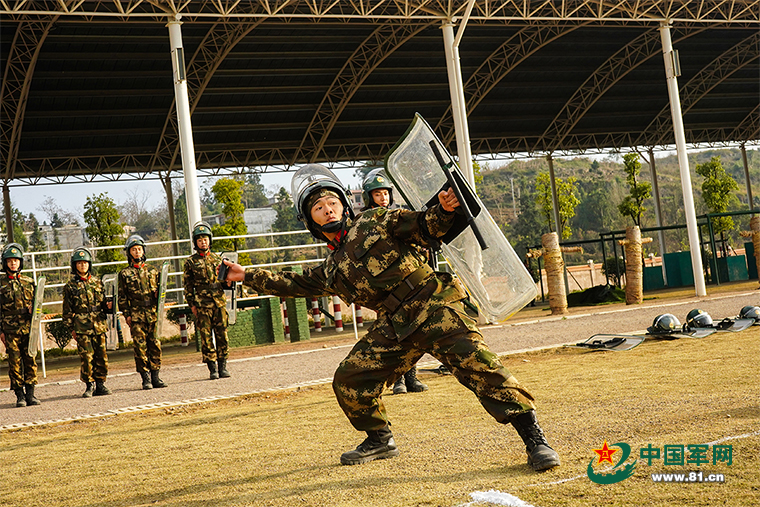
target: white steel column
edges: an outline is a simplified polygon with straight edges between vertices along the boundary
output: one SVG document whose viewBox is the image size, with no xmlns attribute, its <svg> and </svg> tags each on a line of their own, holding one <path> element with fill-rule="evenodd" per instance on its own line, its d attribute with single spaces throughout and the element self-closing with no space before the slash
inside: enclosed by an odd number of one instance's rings
<svg viewBox="0 0 760 507">
<path fill-rule="evenodd" d="M 670 27 L 668 23 L 660 23 L 660 30 L 666 74 L 667 85 L 670 102 L 670 106 L 674 130 L 684 204 L 684 208 L 687 225 L 696 295 L 701 296 L 706 296 L 705 282 L 702 267 L 701 249 L 696 218 L 688 160 L 680 99 L 676 73 L 674 67 L 674 56 L 670 32 Z"/>
<path fill-rule="evenodd" d="M 745 176 L 745 181 L 748 199 L 749 209 L 750 211 L 754 210 L 754 204 L 751 183 L 748 166 L 748 161 L 746 151 L 745 143 L 741 143 L 741 151 L 744 170 Z"/>
<path fill-rule="evenodd" d="M 475 187 L 469 134 L 460 63 L 458 45 L 455 40 L 452 24 L 446 24 L 442 26 L 451 101 L 452 105 L 452 115 L 454 120 L 457 146 L 458 162 L 463 174 L 473 188 Z"/>
<path fill-rule="evenodd" d="M 185 185 L 185 192 L 187 204 L 188 222 L 190 235 L 195 224 L 201 220 L 201 210 L 192 131 L 191 119 L 185 71 L 184 52 L 182 42 L 180 15 L 167 24 L 169 30 L 174 83 L 175 99 L 178 123 L 181 154 Z"/>
</svg>

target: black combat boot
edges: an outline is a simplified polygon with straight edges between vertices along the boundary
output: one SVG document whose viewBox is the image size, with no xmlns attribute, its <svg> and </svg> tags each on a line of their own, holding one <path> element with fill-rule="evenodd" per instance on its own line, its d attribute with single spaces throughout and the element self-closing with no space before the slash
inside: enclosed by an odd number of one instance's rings
<svg viewBox="0 0 760 507">
<path fill-rule="evenodd" d="M 40 405 L 41 403 L 35 396 L 34 392 L 36 387 L 32 384 L 25 384 L 25 394 L 26 404 L 29 406 Z"/>
<path fill-rule="evenodd" d="M 95 382 L 96 385 L 95 390 L 93 394 L 95 396 L 103 396 L 112 394 L 111 390 L 106 386 L 105 385 L 105 381 L 101 381 L 97 380 Z"/>
<path fill-rule="evenodd" d="M 393 393 L 394 395 L 405 394 L 407 393 L 407 389 L 405 379 L 403 375 L 394 383 L 393 388 Z"/>
<path fill-rule="evenodd" d="M 87 382 L 86 385 L 86 389 L 82 396 L 84 398 L 89 398 L 93 396 L 94 391 L 95 387 L 95 383 L 93 382 Z"/>
<path fill-rule="evenodd" d="M 212 361 L 208 361 L 207 365 L 210 375 L 209 379 L 214 380 L 219 379 L 219 375 L 217 370 L 217 366 L 216 362 Z"/>
<path fill-rule="evenodd" d="M 346 465 L 354 465 L 366 463 L 378 459 L 383 459 L 398 456 L 399 452 L 394 440 L 389 425 L 379 430 L 366 431 L 368 437 L 360 444 L 354 450 L 343 453 L 341 457 L 341 464 Z"/>
<path fill-rule="evenodd" d="M 407 391 L 416 393 L 421 392 L 428 390 L 428 387 L 417 379 L 417 369 L 414 365 L 409 371 L 404 374 L 405 383 Z"/>
<path fill-rule="evenodd" d="M 27 405 L 26 399 L 25 397 L 24 386 L 20 386 L 13 389 L 15 393 L 17 398 L 16 403 L 16 407 L 26 407 Z"/>
<path fill-rule="evenodd" d="M 543 471 L 560 465 L 560 460 L 558 454 L 549 445 L 537 421 L 534 410 L 532 410 L 512 418 L 511 423 L 518 433 L 526 445 L 526 452 L 528 456 L 528 464 L 536 471 Z"/>
<path fill-rule="evenodd" d="M 231 376 L 227 369 L 226 368 L 226 364 L 227 360 L 226 359 L 218 358 L 218 370 L 219 378 L 228 378 Z"/>
<path fill-rule="evenodd" d="M 145 390 L 149 390 L 153 388 L 151 381 L 150 375 L 148 372 L 142 371 L 140 373 L 142 381 L 142 389 Z"/>
<path fill-rule="evenodd" d="M 151 370 L 150 375 L 150 380 L 153 388 L 162 388 L 167 387 L 167 385 L 159 376 L 159 370 Z"/>
</svg>

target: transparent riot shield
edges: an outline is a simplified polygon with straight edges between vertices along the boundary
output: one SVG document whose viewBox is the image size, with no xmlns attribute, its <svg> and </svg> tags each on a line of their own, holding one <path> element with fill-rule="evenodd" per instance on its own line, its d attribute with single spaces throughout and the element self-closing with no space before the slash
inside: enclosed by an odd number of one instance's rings
<svg viewBox="0 0 760 507">
<path fill-rule="evenodd" d="M 231 289 L 224 289 L 225 298 L 226 300 L 226 308 L 228 316 L 228 324 L 232 325 L 236 323 L 237 304 L 237 282 L 233 282 L 233 285 Z M 238 252 L 224 252 L 221 256 L 222 258 L 226 258 L 232 262 L 237 263 L 238 261 Z"/>
<path fill-rule="evenodd" d="M 479 198 L 469 187 L 454 163 L 452 170 L 465 186 L 463 190 L 480 210 L 474 220 L 488 248 L 481 251 L 478 240 L 470 227 L 446 244 L 442 244 L 443 254 L 479 306 L 479 310 L 492 322 L 503 321 L 522 308 L 536 297 L 536 287 L 527 270 Z M 425 210 L 427 203 L 432 201 L 448 181 L 429 143 L 434 141 L 445 162 L 454 162 L 425 120 L 418 113 L 408 130 L 387 155 L 385 161 L 386 172 L 407 203 L 415 210 Z"/>
<path fill-rule="evenodd" d="M 45 275 L 38 278 L 33 298 L 31 326 L 27 350 L 30 356 L 35 357 L 40 347 L 42 339 L 41 334 L 40 324 L 42 316 L 42 305 L 44 298 L 44 291 L 46 280 Z"/>
<path fill-rule="evenodd" d="M 162 335 L 166 319 L 166 307 L 165 303 L 168 280 L 169 265 L 169 261 L 164 261 L 160 270 L 158 291 L 157 308 L 157 313 L 156 336 L 159 340 Z"/>
<path fill-rule="evenodd" d="M 106 297 L 111 299 L 112 303 L 112 309 L 107 315 L 108 331 L 106 337 L 106 350 L 118 350 L 119 345 L 118 340 L 118 306 L 117 302 L 118 286 L 118 278 L 117 274 L 105 274 L 102 278 Z"/>
</svg>

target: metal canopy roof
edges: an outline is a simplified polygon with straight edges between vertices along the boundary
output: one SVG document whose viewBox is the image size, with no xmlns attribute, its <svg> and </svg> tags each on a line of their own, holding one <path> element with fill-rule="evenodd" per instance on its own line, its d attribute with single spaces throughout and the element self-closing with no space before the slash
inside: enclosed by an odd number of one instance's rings
<svg viewBox="0 0 760 507">
<path fill-rule="evenodd" d="M 441 25 L 463 13 L 466 1 L 123 1 L 0 1 L 2 81 L 2 176 L 9 185 L 97 179 L 148 178 L 180 170 L 167 21 L 174 11 L 181 17 L 198 170 L 213 173 L 278 170 L 309 161 L 341 163 L 381 159 L 407 127 L 416 111 L 422 113 L 452 150 L 456 152 Z M 671 18 L 674 47 L 679 50 L 682 73 L 679 80 L 688 143 L 752 142 L 760 137 L 760 1 L 481 1 L 477 1 L 459 49 L 473 153 L 552 153 L 673 144 L 672 131 L 658 26 L 661 21 Z"/>
</svg>

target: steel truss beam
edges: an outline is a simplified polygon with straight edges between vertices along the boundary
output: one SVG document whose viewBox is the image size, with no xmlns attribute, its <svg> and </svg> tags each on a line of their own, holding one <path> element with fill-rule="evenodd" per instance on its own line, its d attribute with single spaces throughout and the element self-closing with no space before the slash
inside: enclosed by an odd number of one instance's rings
<svg viewBox="0 0 760 507">
<path fill-rule="evenodd" d="M 714 88 L 723 82 L 734 73 L 759 58 L 758 47 L 760 43 L 760 32 L 755 32 L 716 58 L 680 88 L 679 92 L 683 116 Z M 665 138 L 672 134 L 672 118 L 669 105 L 665 105 L 634 145 L 638 146 L 663 144 Z"/>
<path fill-rule="evenodd" d="M 377 27 L 360 45 L 352 54 L 338 73 L 323 98 L 313 117 L 291 162 L 293 164 L 300 162 L 314 162 L 322 155 L 325 144 L 340 115 L 363 83 L 380 64 L 392 53 L 413 37 L 430 26 L 432 24 L 412 24 L 405 22 L 400 23 L 390 22 Z"/>
<path fill-rule="evenodd" d="M 446 21 L 462 15 L 467 2 L 446 0 L 194 0 L 138 0 L 64 1 L 0 0 L 0 14 L 17 20 L 27 16 L 43 16 L 56 15 L 89 19 L 109 17 L 123 20 L 139 18 L 164 22 L 167 16 L 182 15 L 185 20 L 199 21 L 262 18 L 358 20 L 400 20 L 421 22 Z M 534 0 L 479 0 L 470 15 L 470 22 L 481 23 L 492 21 L 538 20 L 566 21 L 645 22 L 660 21 L 709 23 L 720 22 L 760 22 L 760 0 Z"/>
<path fill-rule="evenodd" d="M 608 90 L 629 73 L 652 57 L 661 54 L 661 44 L 659 32 L 656 28 L 641 34 L 605 61 L 578 89 L 566 103 L 543 134 L 537 141 L 531 151 L 541 151 L 550 153 L 559 147 L 577 124 L 591 108 Z M 685 26 L 674 29 L 675 34 L 674 39 L 681 41 L 706 29 L 701 26 Z"/>
</svg>

